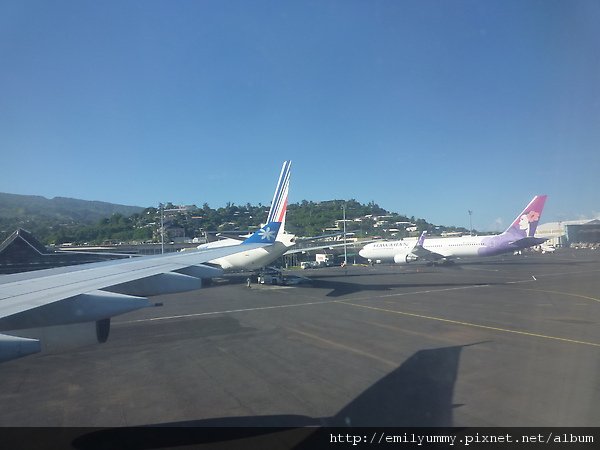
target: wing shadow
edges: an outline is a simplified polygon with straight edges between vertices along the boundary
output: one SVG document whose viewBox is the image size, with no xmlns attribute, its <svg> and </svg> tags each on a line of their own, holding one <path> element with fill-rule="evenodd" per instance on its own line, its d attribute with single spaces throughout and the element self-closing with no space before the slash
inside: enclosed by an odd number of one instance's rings
<svg viewBox="0 0 600 450">
<path fill-rule="evenodd" d="M 268 434 L 294 433 L 301 436 L 302 441 L 295 444 L 293 448 L 316 448 L 324 442 L 321 432 L 340 427 L 453 427 L 453 410 L 456 406 L 452 401 L 463 345 L 418 351 L 397 368 L 368 388 L 344 407 L 334 417 L 316 418 L 299 415 L 277 415 L 216 418 L 157 424 L 139 427 L 115 428 L 89 432 L 76 437 L 72 443 L 75 449 L 89 450 L 115 448 L 150 449 L 223 442 L 249 439 Z"/>
</svg>

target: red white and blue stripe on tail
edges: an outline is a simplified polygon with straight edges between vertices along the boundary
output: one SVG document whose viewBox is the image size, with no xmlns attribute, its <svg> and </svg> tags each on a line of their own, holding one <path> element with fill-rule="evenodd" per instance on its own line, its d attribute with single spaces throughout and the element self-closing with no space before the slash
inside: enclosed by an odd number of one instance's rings
<svg viewBox="0 0 600 450">
<path fill-rule="evenodd" d="M 287 208 L 290 177 L 291 161 L 284 161 L 281 171 L 278 183 L 276 188 L 267 220 L 267 223 L 276 222 L 282 223 L 284 221 Z"/>
<path fill-rule="evenodd" d="M 291 161 L 284 161 L 276 188 L 267 220 L 267 224 L 244 241 L 244 243 L 271 243 L 275 242 L 279 232 L 283 227 L 287 208 L 290 177 Z"/>
</svg>

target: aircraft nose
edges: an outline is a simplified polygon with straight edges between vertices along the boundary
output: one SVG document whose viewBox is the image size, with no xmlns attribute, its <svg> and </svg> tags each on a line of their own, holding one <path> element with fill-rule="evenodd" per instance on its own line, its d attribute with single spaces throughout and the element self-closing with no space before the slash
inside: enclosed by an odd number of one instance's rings
<svg viewBox="0 0 600 450">
<path fill-rule="evenodd" d="M 364 247 L 363 249 L 362 249 L 358 252 L 361 257 L 367 257 L 365 256 L 366 254 Z"/>
</svg>

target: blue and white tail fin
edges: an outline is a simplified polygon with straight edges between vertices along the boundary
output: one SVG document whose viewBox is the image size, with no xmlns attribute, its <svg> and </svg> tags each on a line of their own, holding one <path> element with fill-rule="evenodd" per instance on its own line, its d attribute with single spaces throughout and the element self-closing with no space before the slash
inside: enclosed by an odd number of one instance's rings
<svg viewBox="0 0 600 450">
<path fill-rule="evenodd" d="M 267 224 L 253 234 L 243 242 L 244 244 L 255 243 L 263 243 L 270 244 L 275 242 L 280 232 L 283 232 L 284 225 L 287 208 L 290 177 L 291 161 L 284 161 L 271 205 L 267 220 Z"/>
<path fill-rule="evenodd" d="M 291 161 L 284 161 L 276 188 L 267 220 L 267 224 L 274 223 L 281 223 L 281 231 L 283 231 L 288 201 L 288 196 L 291 167 Z"/>
<path fill-rule="evenodd" d="M 244 244 L 259 243 L 270 244 L 274 243 L 276 239 L 281 226 L 281 222 L 270 222 L 264 226 L 241 243 Z"/>
</svg>

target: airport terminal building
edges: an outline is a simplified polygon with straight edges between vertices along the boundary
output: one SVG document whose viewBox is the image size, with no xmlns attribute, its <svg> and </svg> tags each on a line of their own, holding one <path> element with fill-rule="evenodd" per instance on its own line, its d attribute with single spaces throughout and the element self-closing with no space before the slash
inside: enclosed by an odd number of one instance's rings
<svg viewBox="0 0 600 450">
<path fill-rule="evenodd" d="M 60 252 L 47 249 L 44 245 L 37 240 L 31 233 L 23 229 L 19 228 L 8 237 L 5 241 L 0 244 L 0 274 L 6 274 L 15 273 L 88 263 L 103 261 L 111 259 L 130 257 L 127 255 L 123 255 L 76 252 Z"/>
<path fill-rule="evenodd" d="M 600 245 L 600 219 L 586 220 L 566 221 L 546 223 L 541 225 L 537 228 L 536 236 L 549 238 L 548 243 L 558 247 L 569 247 L 573 246 L 590 247 L 595 247 Z"/>
</svg>

